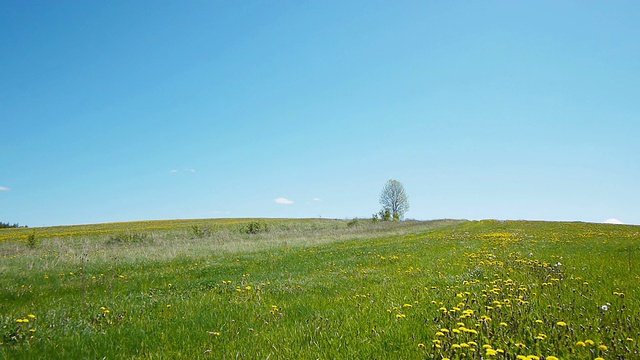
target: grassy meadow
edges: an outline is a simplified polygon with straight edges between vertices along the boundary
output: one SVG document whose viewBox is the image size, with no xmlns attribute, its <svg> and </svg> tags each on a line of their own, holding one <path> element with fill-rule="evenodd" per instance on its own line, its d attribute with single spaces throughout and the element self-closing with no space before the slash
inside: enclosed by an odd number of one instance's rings
<svg viewBox="0 0 640 360">
<path fill-rule="evenodd" d="M 472 221 L 455 220 L 384 222 L 307 219 L 222 219 L 158 221 L 27 229 L 0 229 L 0 359 L 177 359 L 600 359 L 640 359 L 640 226 L 575 223 Z"/>
</svg>

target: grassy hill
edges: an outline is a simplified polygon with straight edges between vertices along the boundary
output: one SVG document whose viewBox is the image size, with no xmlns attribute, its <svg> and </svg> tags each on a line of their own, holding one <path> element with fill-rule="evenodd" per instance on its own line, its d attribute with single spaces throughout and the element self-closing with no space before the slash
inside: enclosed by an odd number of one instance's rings
<svg viewBox="0 0 640 360">
<path fill-rule="evenodd" d="M 369 221 L 262 219 L 226 219 L 142 222 L 31 229 L 0 229 L 0 358 L 90 358 L 333 359 L 337 358 L 414 359 L 631 359 L 640 358 L 640 273 L 640 227 L 602 224 L 439 220 L 373 224 Z"/>
</svg>

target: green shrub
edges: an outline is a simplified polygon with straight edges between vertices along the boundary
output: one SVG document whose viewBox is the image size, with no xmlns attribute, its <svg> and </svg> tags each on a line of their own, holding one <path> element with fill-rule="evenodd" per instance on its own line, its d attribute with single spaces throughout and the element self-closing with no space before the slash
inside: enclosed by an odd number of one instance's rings
<svg viewBox="0 0 640 360">
<path fill-rule="evenodd" d="M 267 223 L 263 221 L 254 221 L 244 225 L 240 227 L 240 232 L 246 234 L 256 234 L 269 231 L 268 230 Z"/>
<path fill-rule="evenodd" d="M 212 229 L 208 226 L 192 225 L 191 228 L 191 234 L 192 234 L 194 238 L 202 238 L 210 236 L 212 232 Z"/>
<path fill-rule="evenodd" d="M 391 211 L 388 209 L 383 209 L 379 211 L 379 216 L 382 221 L 391 221 Z"/>
<path fill-rule="evenodd" d="M 27 246 L 31 249 L 32 249 L 36 248 L 37 244 L 37 239 L 34 231 L 33 233 L 29 234 L 27 238 Z"/>
</svg>

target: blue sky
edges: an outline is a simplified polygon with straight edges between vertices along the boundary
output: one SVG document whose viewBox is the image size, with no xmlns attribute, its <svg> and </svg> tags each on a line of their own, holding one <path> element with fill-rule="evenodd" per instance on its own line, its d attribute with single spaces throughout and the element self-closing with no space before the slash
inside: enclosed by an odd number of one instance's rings
<svg viewBox="0 0 640 360">
<path fill-rule="evenodd" d="M 603 221 L 609 218 L 640 225 L 640 86 L 640 3 L 636 1 L 481 1 L 55 1 L 1 1 L 0 8 L 0 221 L 36 226 L 155 219 L 228 217 L 310 217 L 345 218 L 369 216 L 379 210 L 378 195 L 388 178 L 403 182 L 412 205 L 407 218 L 426 219 L 444 218 Z"/>
</svg>

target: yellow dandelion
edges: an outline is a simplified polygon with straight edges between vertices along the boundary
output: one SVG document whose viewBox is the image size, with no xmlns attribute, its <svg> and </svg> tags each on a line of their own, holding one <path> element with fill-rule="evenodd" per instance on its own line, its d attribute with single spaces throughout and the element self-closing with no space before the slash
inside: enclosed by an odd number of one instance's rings
<svg viewBox="0 0 640 360">
<path fill-rule="evenodd" d="M 32 319 L 36 319 L 36 316 L 33 314 L 29 314 L 28 317 Z"/>
<path fill-rule="evenodd" d="M 507 327 L 508 325 L 508 324 L 504 322 L 500 322 L 500 324 L 499 325 L 503 327 Z"/>
<path fill-rule="evenodd" d="M 577 346 L 584 347 L 586 346 L 585 342 L 581 341 L 578 341 L 576 344 Z"/>
<path fill-rule="evenodd" d="M 604 360 L 604 358 L 600 357 L 598 357 L 593 360 Z"/>
<path fill-rule="evenodd" d="M 567 325 L 567 323 L 563 321 L 559 321 L 558 323 L 557 321 L 557 325 L 561 327 L 566 327 Z"/>
<path fill-rule="evenodd" d="M 426 348 L 425 344 L 423 343 L 419 343 L 418 346 L 418 348 Z"/>
<path fill-rule="evenodd" d="M 495 356 L 499 353 L 496 350 L 492 349 L 488 348 L 490 349 L 486 349 L 486 351 L 485 355 L 488 356 Z"/>
<path fill-rule="evenodd" d="M 608 350 L 608 347 L 605 345 L 599 345 L 598 349 L 602 351 L 604 351 Z"/>
<path fill-rule="evenodd" d="M 588 339 L 589 340 L 585 340 L 585 344 L 588 346 L 592 346 L 596 343 L 592 340 Z"/>
<path fill-rule="evenodd" d="M 559 358 L 555 356 L 548 356 L 547 355 L 546 360 L 559 360 Z"/>
</svg>

